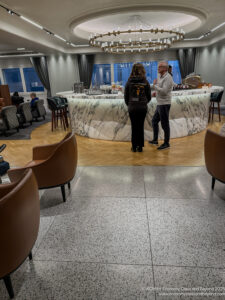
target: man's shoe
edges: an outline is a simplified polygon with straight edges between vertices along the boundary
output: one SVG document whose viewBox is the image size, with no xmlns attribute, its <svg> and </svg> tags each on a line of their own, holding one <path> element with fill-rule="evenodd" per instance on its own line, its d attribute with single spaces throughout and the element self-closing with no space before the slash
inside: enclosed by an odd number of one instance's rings
<svg viewBox="0 0 225 300">
<path fill-rule="evenodd" d="M 136 147 L 131 147 L 131 151 L 134 152 L 136 152 Z"/>
<path fill-rule="evenodd" d="M 158 141 L 156 140 L 153 140 L 149 141 L 149 144 L 158 145 Z"/>
<path fill-rule="evenodd" d="M 0 147 L 0 152 L 1 152 L 6 148 L 6 144 L 2 144 Z"/>
<path fill-rule="evenodd" d="M 168 143 L 164 143 L 158 147 L 157 150 L 162 150 L 170 148 L 170 144 Z"/>
<path fill-rule="evenodd" d="M 138 152 L 143 152 L 143 150 L 141 146 L 138 146 L 137 149 Z"/>
</svg>

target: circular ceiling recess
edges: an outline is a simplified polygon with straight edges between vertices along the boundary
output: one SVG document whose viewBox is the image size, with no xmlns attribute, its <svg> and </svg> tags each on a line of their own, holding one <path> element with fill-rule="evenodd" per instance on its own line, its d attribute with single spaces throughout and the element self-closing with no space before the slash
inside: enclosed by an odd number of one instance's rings
<svg viewBox="0 0 225 300">
<path fill-rule="evenodd" d="M 177 12 L 167 11 L 141 11 L 121 13 L 112 14 L 90 19 L 87 21 L 80 23 L 72 27 L 73 32 L 77 37 L 88 40 L 91 34 L 112 32 L 114 30 L 126 30 L 130 28 L 137 27 L 148 27 L 153 26 L 167 28 L 178 28 L 182 29 L 187 33 L 194 31 L 202 25 L 202 19 L 190 13 L 182 12 Z"/>
</svg>

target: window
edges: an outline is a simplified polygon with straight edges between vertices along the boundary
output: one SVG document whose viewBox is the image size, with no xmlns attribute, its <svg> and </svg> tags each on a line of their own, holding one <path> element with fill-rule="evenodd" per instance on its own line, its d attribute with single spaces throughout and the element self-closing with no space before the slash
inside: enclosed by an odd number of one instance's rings
<svg viewBox="0 0 225 300">
<path fill-rule="evenodd" d="M 8 84 L 10 92 L 16 92 L 14 91 L 23 92 L 23 90 L 24 92 L 21 78 L 20 69 L 19 68 L 11 68 L 7 69 L 2 69 L 4 80 L 5 84 Z"/>
<path fill-rule="evenodd" d="M 92 86 L 94 87 L 98 87 L 101 85 L 110 85 L 111 83 L 111 65 L 109 64 L 94 64 L 92 78 Z"/>
<path fill-rule="evenodd" d="M 176 61 L 168 61 L 168 64 L 172 66 L 172 69 L 173 79 L 175 83 L 180 84 L 181 82 L 181 76 L 179 64 L 178 60 L 174 60 Z"/>
<path fill-rule="evenodd" d="M 44 88 L 34 68 L 23 68 L 24 75 L 26 87 L 27 92 L 35 92 L 44 91 Z"/>
<path fill-rule="evenodd" d="M 157 70 L 158 65 L 157 61 L 154 61 L 150 62 L 140 62 L 145 68 L 146 73 L 146 77 L 149 83 L 152 84 L 153 82 L 153 80 L 157 78 L 158 71 Z"/>
<path fill-rule="evenodd" d="M 126 83 L 129 77 L 132 70 L 133 63 L 118 63 L 114 64 L 114 80 L 116 84 L 119 84 L 125 86 Z M 156 77 L 157 79 L 157 62 L 155 61 L 151 62 L 140 62 L 145 68 L 147 80 L 150 82 L 148 83 L 153 83 L 153 81 Z"/>
<path fill-rule="evenodd" d="M 127 63 L 117 63 L 113 64 L 114 74 L 114 78 L 111 79 L 111 73 L 110 64 L 95 64 L 93 69 L 92 82 L 92 86 L 99 86 L 103 84 L 111 84 L 111 81 L 119 85 L 125 86 L 128 79 L 132 70 L 133 62 L 129 62 Z M 152 84 L 154 79 L 156 79 L 158 75 L 158 61 L 147 61 L 145 62 L 140 62 L 144 66 L 146 73 L 146 77 L 150 84 Z M 173 61 L 171 60 L 167 63 L 172 66 L 173 79 L 176 84 L 181 83 L 181 77 L 178 59 Z"/>
<path fill-rule="evenodd" d="M 115 64 L 114 65 L 114 81 L 116 84 L 125 86 L 126 83 L 130 75 L 132 69 L 133 63 L 117 63 Z"/>
</svg>

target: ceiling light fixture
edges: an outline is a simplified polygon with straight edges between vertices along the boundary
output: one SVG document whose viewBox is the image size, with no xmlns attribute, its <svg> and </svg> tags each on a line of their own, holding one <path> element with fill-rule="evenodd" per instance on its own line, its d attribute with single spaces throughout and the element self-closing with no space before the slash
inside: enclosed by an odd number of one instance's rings
<svg viewBox="0 0 225 300">
<path fill-rule="evenodd" d="M 165 28 L 161 26 L 156 26 L 145 24 L 144 25 L 140 17 L 141 16 L 132 16 L 133 20 L 132 24 L 137 23 L 132 26 L 128 26 L 124 29 L 119 28 L 115 30 L 104 33 L 98 34 L 99 33 L 92 34 L 89 38 L 89 45 L 95 47 L 101 48 L 105 52 L 118 54 L 122 54 L 128 52 L 140 52 L 148 52 L 161 51 L 170 47 L 172 44 L 181 40 L 184 38 L 184 30 L 177 28 Z"/>
<path fill-rule="evenodd" d="M 25 48 L 17 48 L 18 51 L 25 50 Z"/>
</svg>

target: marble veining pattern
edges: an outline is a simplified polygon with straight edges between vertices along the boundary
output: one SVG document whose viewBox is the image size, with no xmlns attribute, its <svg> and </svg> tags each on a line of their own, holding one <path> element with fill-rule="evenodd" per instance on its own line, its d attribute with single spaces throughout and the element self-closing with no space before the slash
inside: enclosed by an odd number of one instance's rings
<svg viewBox="0 0 225 300">
<path fill-rule="evenodd" d="M 131 127 L 127 107 L 125 104 L 123 99 L 102 99 L 74 98 L 71 96 L 67 96 L 69 107 L 72 131 L 79 135 L 99 139 L 121 141 L 130 141 L 131 135 Z M 170 114 L 170 118 L 171 138 L 176 138 L 194 134 L 203 130 L 206 128 L 208 120 L 208 111 L 210 96 L 209 92 L 204 94 L 177 96 L 173 96 Z M 152 98 L 151 102 L 148 105 L 148 111 L 145 122 L 145 140 L 148 140 L 152 138 L 152 126 L 151 122 L 156 106 L 156 99 Z M 163 132 L 160 124 L 159 139 L 163 139 Z"/>
</svg>

